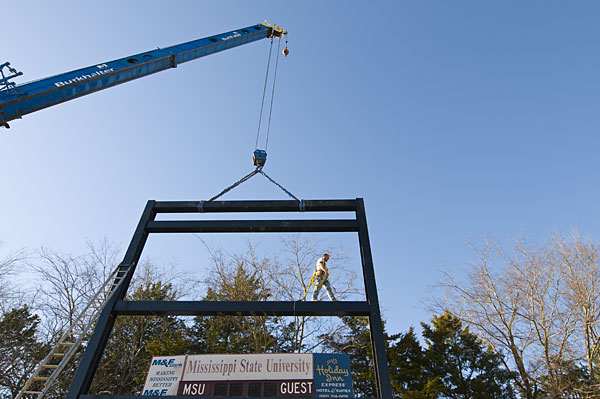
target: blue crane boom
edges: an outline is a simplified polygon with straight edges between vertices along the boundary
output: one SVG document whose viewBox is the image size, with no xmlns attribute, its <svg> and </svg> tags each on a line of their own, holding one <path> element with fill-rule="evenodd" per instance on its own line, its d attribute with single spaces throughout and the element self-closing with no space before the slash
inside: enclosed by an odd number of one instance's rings
<svg viewBox="0 0 600 399">
<path fill-rule="evenodd" d="M 7 80 L 21 74 L 5 63 L 0 66 L 9 68 L 13 75 L 5 77 L 3 72 L 0 82 L 4 87 L 0 89 L 0 125 L 9 128 L 8 122 L 30 113 L 139 78 L 164 70 L 175 67 L 179 64 L 265 38 L 280 37 L 288 33 L 282 28 L 265 22 L 260 24 L 176 45 L 161 49 L 157 49 L 72 71 L 20 85 L 16 85 Z"/>
</svg>

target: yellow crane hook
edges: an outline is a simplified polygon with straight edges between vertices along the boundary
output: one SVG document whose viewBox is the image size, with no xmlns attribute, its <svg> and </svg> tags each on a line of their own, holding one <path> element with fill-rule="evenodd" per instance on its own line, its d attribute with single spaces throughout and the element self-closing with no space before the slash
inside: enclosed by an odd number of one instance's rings
<svg viewBox="0 0 600 399">
<path fill-rule="evenodd" d="M 286 56 L 289 54 L 289 50 L 287 46 L 288 40 L 287 41 L 287 36 L 286 34 L 286 39 L 285 43 L 286 45 L 283 51 L 284 56 L 288 57 Z"/>
</svg>

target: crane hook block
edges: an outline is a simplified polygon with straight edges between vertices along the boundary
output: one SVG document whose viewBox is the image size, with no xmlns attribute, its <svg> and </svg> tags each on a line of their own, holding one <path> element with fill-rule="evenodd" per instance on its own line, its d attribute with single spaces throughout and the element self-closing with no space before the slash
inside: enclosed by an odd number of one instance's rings
<svg viewBox="0 0 600 399">
<path fill-rule="evenodd" d="M 286 46 L 286 48 L 284 48 L 283 52 L 284 56 L 287 56 L 289 54 L 289 50 Z"/>
<path fill-rule="evenodd" d="M 267 156 L 266 150 L 256 149 L 253 154 L 253 163 L 257 168 L 261 168 L 265 165 Z"/>
</svg>

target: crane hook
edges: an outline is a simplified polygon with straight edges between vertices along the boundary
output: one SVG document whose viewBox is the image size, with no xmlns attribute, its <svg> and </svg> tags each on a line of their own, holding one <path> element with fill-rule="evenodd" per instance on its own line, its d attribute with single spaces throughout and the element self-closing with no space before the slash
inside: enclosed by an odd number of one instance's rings
<svg viewBox="0 0 600 399">
<path fill-rule="evenodd" d="M 287 46 L 288 41 L 287 38 L 287 34 L 286 36 L 286 40 L 285 42 L 286 46 L 283 51 L 284 56 L 288 57 L 286 56 L 289 54 L 289 50 Z"/>
</svg>

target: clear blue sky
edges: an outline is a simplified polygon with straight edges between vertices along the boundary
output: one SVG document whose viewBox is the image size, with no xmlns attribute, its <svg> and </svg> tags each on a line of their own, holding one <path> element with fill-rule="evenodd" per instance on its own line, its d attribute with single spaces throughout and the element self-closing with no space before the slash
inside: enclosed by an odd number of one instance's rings
<svg viewBox="0 0 600 399">
<path fill-rule="evenodd" d="M 598 149 L 600 121 L 599 3 L 590 1 L 411 1 L 350 2 L 346 1 L 211 2 L 185 1 L 162 2 L 109 0 L 101 2 L 16 1 L 5 7 L 0 62 L 7 61 L 25 73 L 22 82 L 251 25 L 266 18 L 288 29 L 291 55 L 280 64 L 266 171 L 303 199 L 365 198 L 381 304 L 391 332 L 400 332 L 431 317 L 420 305 L 443 268 L 462 271 L 474 256 L 463 239 L 499 238 L 509 239 L 521 233 L 542 241 L 551 230 L 576 228 L 596 239 L 600 234 Z M 86 240 L 106 237 L 126 247 L 147 200 L 185 200 L 206 199 L 251 170 L 250 157 L 253 149 L 268 47 L 266 40 L 185 64 L 177 68 L 26 116 L 0 132 L 0 165 L 3 194 L 0 198 L 0 237 L 6 244 L 0 251 L 44 245 L 67 253 L 81 251 Z M 251 181 L 225 199 L 285 199 L 282 194 L 261 180 Z"/>
</svg>

